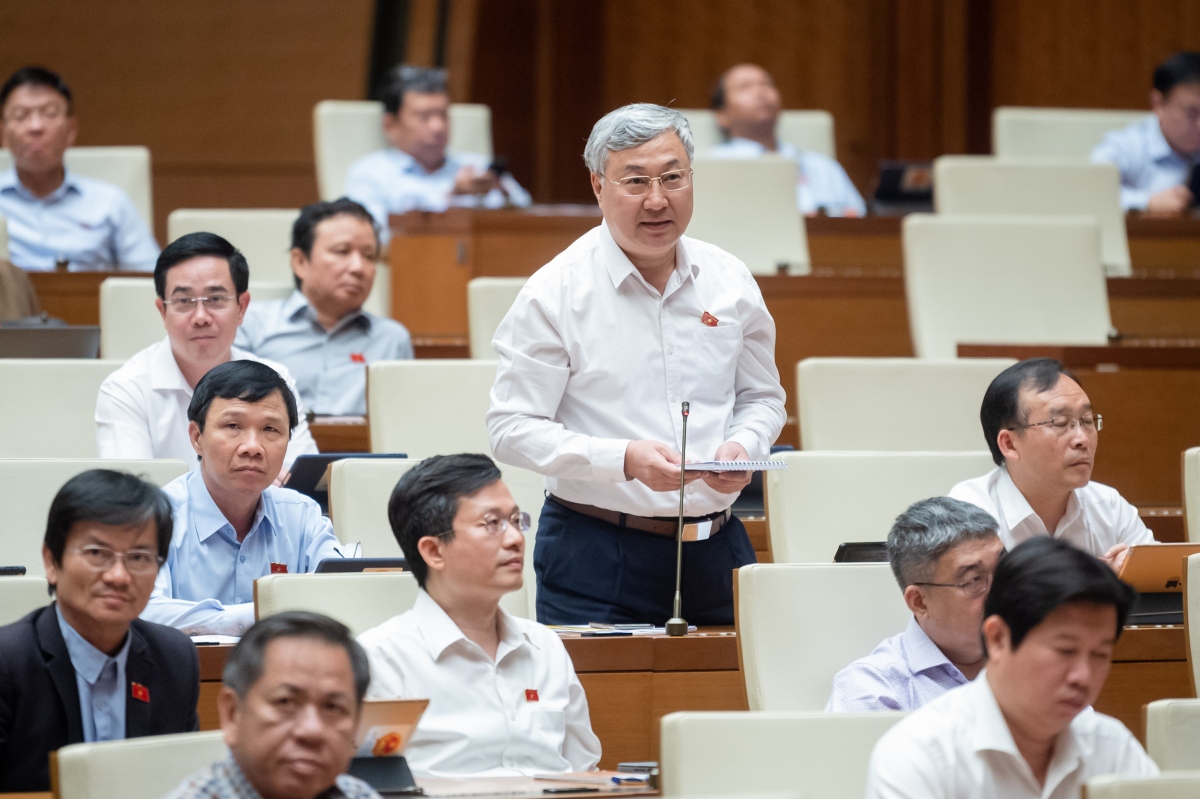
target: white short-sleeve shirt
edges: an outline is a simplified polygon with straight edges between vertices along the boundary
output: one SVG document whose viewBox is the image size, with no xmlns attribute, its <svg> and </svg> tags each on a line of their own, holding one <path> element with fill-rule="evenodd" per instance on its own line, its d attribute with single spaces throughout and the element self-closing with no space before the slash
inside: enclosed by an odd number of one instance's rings
<svg viewBox="0 0 1200 799">
<path fill-rule="evenodd" d="M 410 766 L 419 775 L 448 777 L 533 775 L 538 773 L 594 770 L 601 754 L 600 742 L 591 729 L 586 697 L 564 646 L 556 634 L 541 624 L 512 616 L 501 609 L 502 637 L 495 660 L 468 639 L 433 598 L 421 589 L 413 608 L 358 636 L 370 659 L 371 678 L 368 699 L 428 698 L 430 703 L 404 753 Z"/>
</svg>

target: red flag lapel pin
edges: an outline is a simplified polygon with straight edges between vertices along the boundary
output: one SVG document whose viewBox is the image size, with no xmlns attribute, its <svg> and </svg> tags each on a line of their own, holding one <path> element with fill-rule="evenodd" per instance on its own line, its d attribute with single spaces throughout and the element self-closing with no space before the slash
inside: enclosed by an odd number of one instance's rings
<svg viewBox="0 0 1200 799">
<path fill-rule="evenodd" d="M 717 327 L 720 321 L 708 311 L 704 311 L 700 319 L 703 324 L 710 327 Z"/>
<path fill-rule="evenodd" d="M 284 563 L 271 562 L 270 567 L 270 574 L 288 574 L 288 566 Z"/>
<path fill-rule="evenodd" d="M 150 703 L 150 694 L 147 687 L 137 682 L 131 682 L 131 695 L 133 699 L 146 703 Z"/>
<path fill-rule="evenodd" d="M 366 362 L 365 355 L 362 353 L 350 353 L 350 359 L 352 363 L 361 364 L 365 364 Z"/>
<path fill-rule="evenodd" d="M 525 700 L 528 702 L 540 702 L 537 689 L 525 689 Z"/>
</svg>

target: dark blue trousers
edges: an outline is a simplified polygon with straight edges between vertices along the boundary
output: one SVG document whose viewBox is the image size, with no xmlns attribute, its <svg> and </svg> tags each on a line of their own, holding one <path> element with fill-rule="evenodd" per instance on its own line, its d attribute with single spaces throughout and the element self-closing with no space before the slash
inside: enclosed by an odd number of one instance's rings
<svg viewBox="0 0 1200 799">
<path fill-rule="evenodd" d="M 537 621 L 547 624 L 585 624 L 590 622 L 663 624 L 671 617 L 675 583 L 676 545 L 674 538 L 623 528 L 570 510 L 548 497 L 539 517 L 534 556 L 537 585 Z M 709 540 L 683 543 L 682 591 L 682 615 L 691 625 L 730 625 L 734 623 L 732 584 L 734 570 L 757 559 L 742 523 L 734 516 Z"/>
</svg>

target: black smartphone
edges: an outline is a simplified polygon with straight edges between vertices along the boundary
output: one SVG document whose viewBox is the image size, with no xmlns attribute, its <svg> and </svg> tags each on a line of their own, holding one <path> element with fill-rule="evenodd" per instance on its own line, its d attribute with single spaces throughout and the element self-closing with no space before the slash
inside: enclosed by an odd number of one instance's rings
<svg viewBox="0 0 1200 799">
<path fill-rule="evenodd" d="M 597 787 L 558 787 L 556 788 L 547 788 L 543 790 L 542 794 L 564 794 L 587 793 L 594 793 L 602 791 Z"/>
<path fill-rule="evenodd" d="M 1187 185 L 1192 194 L 1193 198 L 1191 205 L 1195 207 L 1200 204 L 1200 162 L 1193 165 L 1189 173 Z"/>
<path fill-rule="evenodd" d="M 26 574 L 26 566 L 0 566 L 0 577 L 9 576 L 22 576 Z"/>
<path fill-rule="evenodd" d="M 506 156 L 495 156 L 489 165 L 487 170 L 498 176 L 508 173 L 508 164 Z"/>
</svg>

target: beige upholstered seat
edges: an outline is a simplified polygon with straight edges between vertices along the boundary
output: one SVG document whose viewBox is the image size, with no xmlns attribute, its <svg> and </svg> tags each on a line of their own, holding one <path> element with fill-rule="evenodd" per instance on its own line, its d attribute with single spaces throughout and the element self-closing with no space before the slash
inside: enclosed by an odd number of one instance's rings
<svg viewBox="0 0 1200 799">
<path fill-rule="evenodd" d="M 13 576 L 0 578 L 0 626 L 11 624 L 37 608 L 43 607 L 51 601 L 48 591 L 48 583 L 43 576 Z M 8 562 L 11 557 L 6 544 L 0 558 L 0 566 L 19 565 Z M 0 541 L 6 536 L 0 532 Z"/>
<path fill-rule="evenodd" d="M 741 259 L 754 275 L 778 275 L 781 264 L 789 274 L 808 274 L 811 268 L 804 224 L 796 209 L 796 162 L 777 155 L 750 160 L 698 158 L 693 162 L 694 178 L 694 210 L 687 232 L 689 236 L 715 245 Z"/>
<path fill-rule="evenodd" d="M 993 468 L 990 452 L 800 452 L 780 452 L 771 457 L 789 464 L 786 470 L 767 472 L 767 520 L 774 563 L 831 563 L 839 543 L 885 540 L 895 518 L 911 504 L 924 498 L 946 495 L 955 483 L 985 474 Z"/>
<path fill-rule="evenodd" d="M 106 377 L 122 365 L 122 361 L 81 359 L 0 359 L 0 418 L 0 458 L 96 458 L 95 408 L 99 387 Z"/>
<path fill-rule="evenodd" d="M 783 110 L 780 115 L 776 128 L 776 134 L 779 140 L 803 149 L 836 158 L 834 128 L 834 119 L 829 112 L 821 110 Z M 721 143 L 722 137 L 712 109 L 679 109 L 688 120 L 691 129 L 696 156 L 704 157 L 709 149 Z"/>
<path fill-rule="evenodd" d="M 41 552 L 50 505 L 61 487 L 72 477 L 86 470 L 101 468 L 133 473 L 161 487 L 188 471 L 188 464 L 179 460 L 105 460 L 92 459 L 0 459 L 0 508 L 4 508 L 4 518 L 0 528 L 0 564 L 25 566 L 29 575 L 42 576 L 44 572 Z"/>
<path fill-rule="evenodd" d="M 495 331 L 515 301 L 527 278 L 521 277 L 478 277 L 469 281 L 467 287 L 469 332 L 471 359 L 494 360 L 496 355 L 491 346 Z"/>
<path fill-rule="evenodd" d="M 372 453 L 403 453 L 412 458 L 423 458 L 430 455 L 466 452 L 490 453 L 485 415 L 490 405 L 490 393 L 498 362 L 490 360 L 446 359 L 419 359 L 407 361 L 386 361 L 370 364 L 368 368 L 367 399 Z"/>
<path fill-rule="evenodd" d="M 1079 217 L 1020 217 L 910 214 L 903 222 L 905 284 L 914 352 L 920 358 L 955 358 L 959 344 L 1052 344 L 1105 345 L 1112 326 L 1105 277 L 1100 265 L 1100 243 L 1095 222 Z"/>
<path fill-rule="evenodd" d="M 1164 773 L 1157 777 L 1124 777 L 1111 775 L 1096 777 L 1086 783 L 1086 796 L 1090 799 L 1192 799 L 1200 795 L 1200 771 L 1176 771 Z"/>
<path fill-rule="evenodd" d="M 212 731 L 142 737 L 125 740 L 67 745 L 57 751 L 57 799 L 158 799 L 174 790 L 184 779 L 212 763 L 224 759 L 227 753 L 222 732 Z"/>
<path fill-rule="evenodd" d="M 1185 522 L 1188 541 L 1200 541 L 1200 447 L 1192 447 L 1185 451 L 1183 458 L 1183 499 Z"/>
<path fill-rule="evenodd" d="M 934 170 L 935 202 L 939 215 L 985 215 L 1050 217 L 1055 216 L 1083 216 L 1092 218 L 1099 224 L 1101 232 L 1101 260 L 1109 276 L 1129 276 L 1132 272 L 1123 210 L 1120 205 L 1120 175 L 1115 165 L 1047 161 L 1043 159 L 1002 159 L 985 156 L 942 156 L 936 160 Z"/>
<path fill-rule="evenodd" d="M 1089 162 L 1091 152 L 1109 131 L 1120 129 L 1146 118 L 1149 113 L 1145 110 L 1080 109 L 1021 107 L 997 107 L 992 114 L 993 148 L 995 155 L 1002 157 L 1032 157 L 1051 158 Z"/>
<path fill-rule="evenodd" d="M 829 698 L 834 675 L 853 661 L 870 653 L 882 640 L 903 632 L 911 616 L 888 564 L 753 564 L 740 568 L 736 575 L 738 603 L 736 623 L 750 710 L 823 711 Z"/>
<path fill-rule="evenodd" d="M 1188 647 L 1186 654 L 1194 693 L 1200 684 L 1200 554 L 1188 556 L 1184 588 L 1184 608 Z"/>
<path fill-rule="evenodd" d="M 1146 750 L 1162 770 L 1200 770 L 1200 698 L 1158 699 L 1146 705 Z"/>
<path fill-rule="evenodd" d="M 154 226 L 152 199 L 151 151 L 145 146 L 92 146 L 67 148 L 64 157 L 65 168 L 77 174 L 114 184 L 126 193 L 138 214 L 152 231 Z M 0 149 L 0 173 L 12 167 L 11 153 L 6 149 Z"/>
<path fill-rule="evenodd" d="M 660 757 L 662 796 L 670 798 L 724 795 L 734 791 L 799 791 L 802 796 L 826 799 L 857 799 L 863 795 L 870 752 L 880 737 L 906 714 L 897 712 L 858 714 L 751 712 L 675 712 L 663 718 Z"/>
<path fill-rule="evenodd" d="M 1004 369 L 1016 362 L 1010 359 L 818 358 L 807 358 L 797 366 L 797 396 L 801 447 L 807 451 L 977 451 L 988 447 L 979 422 L 979 409 L 987 386 Z"/>
<path fill-rule="evenodd" d="M 287 611 L 303 610 L 323 613 L 345 624 L 356 636 L 410 609 L 414 604 L 419 589 L 413 573 L 388 573 L 304 574 L 270 574 L 255 580 L 255 604 L 256 620 Z"/>
</svg>

